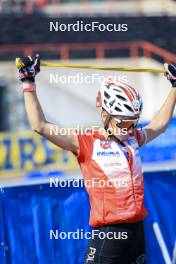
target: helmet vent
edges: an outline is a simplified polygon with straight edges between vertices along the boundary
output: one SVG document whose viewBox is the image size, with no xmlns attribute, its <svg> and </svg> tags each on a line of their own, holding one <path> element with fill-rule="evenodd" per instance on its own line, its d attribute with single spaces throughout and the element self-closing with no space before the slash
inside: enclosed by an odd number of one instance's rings
<svg viewBox="0 0 176 264">
<path fill-rule="evenodd" d="M 113 88 L 115 89 L 112 90 L 122 93 L 122 91 L 118 89 Z"/>
<path fill-rule="evenodd" d="M 105 87 L 106 85 L 106 89 L 107 87 L 109 90 L 110 86 L 110 83 L 106 83 Z"/>
<path fill-rule="evenodd" d="M 114 109 L 119 112 L 122 112 L 122 110 L 116 106 Z"/>
<path fill-rule="evenodd" d="M 127 101 L 127 99 L 122 96 L 118 95 L 116 95 L 117 98 L 123 101 Z"/>
<path fill-rule="evenodd" d="M 133 109 L 129 106 L 125 104 L 123 105 L 131 112 L 133 112 Z"/>
<path fill-rule="evenodd" d="M 106 92 L 104 92 L 104 96 L 108 99 L 110 98 L 110 95 Z"/>
<path fill-rule="evenodd" d="M 104 103 L 107 107 L 107 102 L 104 98 Z"/>
</svg>

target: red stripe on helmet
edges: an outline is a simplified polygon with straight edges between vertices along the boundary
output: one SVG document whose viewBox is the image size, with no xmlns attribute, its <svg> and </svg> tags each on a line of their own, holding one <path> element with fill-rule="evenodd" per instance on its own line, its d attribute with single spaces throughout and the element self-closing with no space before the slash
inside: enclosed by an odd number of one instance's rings
<svg viewBox="0 0 176 264">
<path fill-rule="evenodd" d="M 133 95 L 134 99 L 139 99 L 139 95 L 135 89 L 131 86 L 127 84 L 126 84 L 128 87 L 130 91 Z"/>
<path fill-rule="evenodd" d="M 122 89 L 123 89 L 123 90 L 131 102 L 132 104 L 133 98 L 133 97 L 131 93 L 126 87 L 118 86 L 119 87 Z"/>
</svg>

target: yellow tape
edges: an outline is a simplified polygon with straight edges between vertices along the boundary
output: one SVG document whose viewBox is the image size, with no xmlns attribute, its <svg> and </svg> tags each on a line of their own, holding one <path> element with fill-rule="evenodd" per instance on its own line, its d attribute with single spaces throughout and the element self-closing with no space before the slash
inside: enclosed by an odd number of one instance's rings
<svg viewBox="0 0 176 264">
<path fill-rule="evenodd" d="M 16 62 L 16 67 L 19 69 L 25 66 L 21 60 L 20 58 L 16 58 L 15 64 Z"/>
<path fill-rule="evenodd" d="M 71 68 L 86 69 L 103 70 L 120 71 L 137 72 L 152 72 L 165 73 L 165 69 L 159 68 L 137 68 L 123 67 L 119 67 L 101 66 L 96 66 L 84 65 L 66 64 L 60 64 L 48 62 L 43 62 L 42 60 L 41 65 L 41 66 L 52 67 L 56 67 Z"/>
<path fill-rule="evenodd" d="M 66 64 L 62 64 L 47 62 L 41 61 L 41 66 L 50 67 L 55 67 L 70 68 L 85 69 L 102 70 L 119 71 L 136 72 L 146 72 L 165 73 L 165 69 L 163 68 L 137 68 L 123 67 L 119 67 L 101 66 L 96 66 L 84 65 Z M 22 62 L 20 58 L 17 58 L 16 61 L 16 65 L 18 69 L 22 67 L 24 67 Z"/>
</svg>

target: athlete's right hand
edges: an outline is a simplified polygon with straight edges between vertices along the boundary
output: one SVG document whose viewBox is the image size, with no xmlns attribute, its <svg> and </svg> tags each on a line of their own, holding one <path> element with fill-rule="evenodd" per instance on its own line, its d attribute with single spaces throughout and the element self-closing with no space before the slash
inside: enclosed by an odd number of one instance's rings
<svg viewBox="0 0 176 264">
<path fill-rule="evenodd" d="M 172 87 L 174 87 L 175 89 L 176 85 L 176 63 L 170 64 L 165 63 L 164 65 L 166 72 L 165 74 L 167 78 L 171 83 Z"/>
<path fill-rule="evenodd" d="M 18 65 L 18 60 L 20 61 L 19 66 L 17 65 L 17 66 L 19 70 L 19 77 L 22 82 L 35 82 L 35 77 L 40 71 L 40 58 L 38 54 L 33 57 L 29 56 L 28 56 L 18 59 L 17 58 L 16 65 L 17 63 Z"/>
</svg>

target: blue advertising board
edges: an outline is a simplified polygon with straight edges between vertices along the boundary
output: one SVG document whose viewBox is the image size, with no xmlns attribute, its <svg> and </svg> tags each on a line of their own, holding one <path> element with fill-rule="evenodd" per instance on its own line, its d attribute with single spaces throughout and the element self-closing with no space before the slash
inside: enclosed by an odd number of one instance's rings
<svg viewBox="0 0 176 264">
<path fill-rule="evenodd" d="M 55 230 L 73 233 L 79 229 L 85 232 L 91 230 L 88 224 L 89 212 L 89 199 L 84 187 L 61 188 L 61 186 L 52 189 L 48 183 L 44 184 L 0 188 L 0 263 L 3 264 L 67 264 L 82 264 L 85 249 L 88 241 L 85 239 L 62 239 L 55 236 L 50 237 L 51 229 L 55 234 Z M 176 264 L 176 208 L 175 204 L 176 200 L 176 170 L 160 171 L 144 173 L 145 185 L 145 204 L 148 211 L 148 215 L 144 222 L 145 226 L 146 243 L 148 264 Z"/>
<path fill-rule="evenodd" d="M 158 137 L 152 141 L 142 147 L 140 152 L 143 163 L 152 163 L 161 162 L 159 163 L 166 162 L 175 162 L 176 165 L 176 119 L 172 119 L 166 131 Z"/>
<path fill-rule="evenodd" d="M 145 205 L 148 211 L 148 216 L 145 221 L 145 230 L 148 259 L 149 264 L 176 264 L 176 170 L 171 171 L 163 171 L 149 172 L 144 174 L 145 182 Z"/>
</svg>

